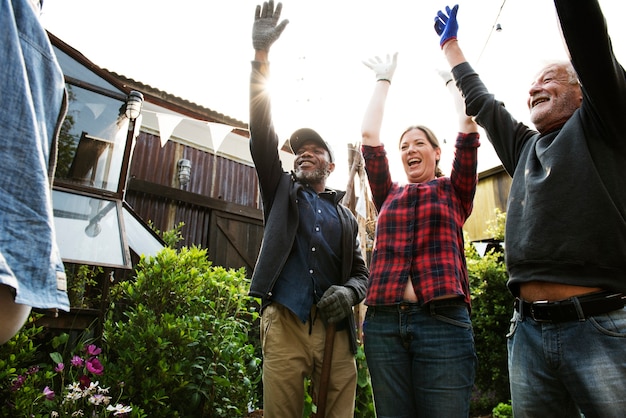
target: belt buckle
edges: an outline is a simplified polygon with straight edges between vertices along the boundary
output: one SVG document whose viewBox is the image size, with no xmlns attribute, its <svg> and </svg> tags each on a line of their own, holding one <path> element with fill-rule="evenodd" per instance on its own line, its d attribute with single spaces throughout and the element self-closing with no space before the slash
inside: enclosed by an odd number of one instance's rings
<svg viewBox="0 0 626 418">
<path fill-rule="evenodd" d="M 547 300 L 539 300 L 541 301 L 537 301 L 530 303 L 530 316 L 534 321 L 539 322 L 552 322 L 551 318 L 545 319 L 547 318 L 537 318 L 535 315 L 535 308 L 538 307 L 542 307 L 547 306 L 550 302 Z"/>
</svg>

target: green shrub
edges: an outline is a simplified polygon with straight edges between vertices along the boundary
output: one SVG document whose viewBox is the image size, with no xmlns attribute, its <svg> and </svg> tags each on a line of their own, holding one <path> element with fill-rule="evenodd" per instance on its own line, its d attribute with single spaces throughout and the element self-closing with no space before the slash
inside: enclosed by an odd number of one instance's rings
<svg viewBox="0 0 626 418">
<path fill-rule="evenodd" d="M 37 351 L 38 345 L 34 339 L 42 332 L 43 328 L 34 324 L 35 320 L 41 315 L 34 314 L 29 317 L 27 324 L 22 328 L 18 334 L 4 344 L 0 345 L 0 417 L 10 417 L 15 416 L 16 400 L 15 386 L 14 385 L 18 377 L 26 371 L 30 367 L 37 364 L 39 360 Z"/>
<path fill-rule="evenodd" d="M 355 412 L 354 416 L 361 418 L 376 418 L 370 375 L 367 367 L 363 345 L 359 345 L 356 357 L 357 363 L 357 371 L 358 375 L 356 395 Z"/>
<path fill-rule="evenodd" d="M 164 241 L 166 246 L 172 248 L 176 248 L 184 239 L 182 233 L 182 229 L 185 225 L 184 222 L 180 222 L 171 229 L 166 231 L 161 231 L 155 227 L 153 221 L 148 221 L 148 226 Z"/>
<path fill-rule="evenodd" d="M 248 282 L 243 269 L 236 271 L 213 266 L 207 258 L 206 250 L 185 247 L 180 250 L 165 248 L 154 257 L 142 258 L 136 268 L 134 279 L 117 283 L 111 290 L 111 306 L 104 324 L 103 345 L 112 365 L 110 373 L 125 384 L 124 398 L 140 406 L 150 418 L 167 417 L 240 417 L 246 415 L 248 407 L 257 405 L 256 388 L 260 380 L 260 360 L 256 355 L 254 346 L 249 342 L 248 331 L 257 317 L 253 300 L 247 296 Z"/>
<path fill-rule="evenodd" d="M 508 276 L 501 251 L 493 249 L 489 251 L 483 256 L 479 256 L 471 243 L 466 239 L 465 253 L 467 261 L 472 299 L 472 320 L 475 337 L 475 343 L 478 360 L 478 366 L 472 400 L 472 412 L 476 414 L 490 413 L 494 406 L 501 402 L 506 402 L 510 397 L 507 358 L 507 341 L 506 337 L 509 327 L 513 304 L 513 298 L 506 285 Z M 505 214 L 497 210 L 495 220 L 489 223 L 488 231 L 490 235 L 499 240 L 503 239 Z"/>
<path fill-rule="evenodd" d="M 492 411 L 492 418 L 511 418 L 513 417 L 512 406 L 508 403 L 499 403 Z"/>
<path fill-rule="evenodd" d="M 101 301 L 101 287 L 98 278 L 104 273 L 104 269 L 100 266 L 92 266 L 83 264 L 65 263 L 65 270 L 67 275 L 68 293 L 71 308 L 98 308 Z"/>
</svg>

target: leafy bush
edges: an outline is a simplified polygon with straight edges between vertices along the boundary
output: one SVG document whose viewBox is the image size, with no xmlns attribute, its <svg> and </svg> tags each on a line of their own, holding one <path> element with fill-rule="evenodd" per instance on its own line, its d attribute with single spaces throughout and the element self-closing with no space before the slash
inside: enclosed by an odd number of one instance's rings
<svg viewBox="0 0 626 418">
<path fill-rule="evenodd" d="M 359 345 L 356 357 L 358 378 L 357 383 L 355 411 L 355 417 L 364 418 L 375 418 L 376 416 L 370 377 L 366 362 L 364 349 L 362 345 Z"/>
<path fill-rule="evenodd" d="M 248 408 L 257 402 L 256 387 L 260 380 L 260 360 L 255 354 L 255 347 L 248 342 L 248 331 L 257 317 L 253 300 L 247 296 L 248 281 L 242 269 L 235 271 L 213 266 L 207 258 L 206 250 L 193 247 L 177 250 L 165 248 L 154 257 L 141 259 L 135 270 L 136 276 L 131 280 L 120 282 L 111 289 L 111 306 L 103 328 L 104 348 L 112 364 L 110 373 L 125 384 L 124 398 L 142 407 L 150 418 L 167 417 L 240 417 L 246 415 Z"/>
<path fill-rule="evenodd" d="M 475 336 L 475 343 L 478 360 L 478 365 L 472 402 L 472 413 L 490 413 L 494 406 L 501 402 L 506 402 L 510 397 L 507 358 L 507 341 L 506 337 L 512 312 L 513 298 L 506 285 L 508 277 L 501 250 L 491 249 L 481 258 L 471 243 L 466 239 L 465 253 L 467 261 L 472 299 L 472 320 Z M 504 225 L 506 214 L 496 210 L 495 219 L 489 223 L 488 233 L 499 241 L 504 238 Z"/>
<path fill-rule="evenodd" d="M 492 417 L 495 418 L 512 418 L 513 416 L 512 407 L 510 403 L 499 403 L 492 411 Z"/>
<path fill-rule="evenodd" d="M 93 266 L 81 264 L 64 263 L 67 276 L 68 290 L 68 295 L 71 308 L 98 308 L 101 300 L 101 286 L 97 278 L 103 275 L 104 269 L 100 266 Z"/>
<path fill-rule="evenodd" d="M 27 324 L 21 329 L 19 333 L 0 347 L 0 417 L 10 417 L 15 416 L 15 404 L 14 383 L 20 374 L 24 373 L 32 366 L 38 362 L 37 353 L 38 344 L 35 342 L 35 338 L 42 332 L 43 328 L 34 324 L 35 320 L 40 315 L 34 314 L 29 317 Z"/>
<path fill-rule="evenodd" d="M 156 228 L 152 221 L 148 221 L 148 226 L 164 241 L 166 246 L 172 248 L 176 248 L 184 239 L 182 233 L 182 229 L 185 225 L 184 222 L 180 222 L 171 229 L 166 231 L 162 231 Z"/>
</svg>

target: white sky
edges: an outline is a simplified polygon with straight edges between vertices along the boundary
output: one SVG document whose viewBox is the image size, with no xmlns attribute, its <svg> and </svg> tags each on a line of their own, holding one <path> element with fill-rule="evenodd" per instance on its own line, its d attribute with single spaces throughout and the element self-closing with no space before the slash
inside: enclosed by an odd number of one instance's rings
<svg viewBox="0 0 626 418">
<path fill-rule="evenodd" d="M 360 141 L 361 120 L 374 84 L 374 73 L 361 62 L 377 55 L 399 52 L 397 68 L 388 100 L 382 136 L 387 147 L 395 181 L 405 180 L 396 145 L 400 134 L 408 125 L 425 124 L 435 131 L 443 147 L 442 168 L 448 174 L 458 125 L 452 103 L 436 69 L 447 69 L 433 25 L 436 12 L 448 4 L 442 0 L 284 0 L 282 18 L 291 21 L 271 50 L 273 115 L 277 132 L 285 139 L 298 127 L 312 127 L 332 144 L 338 161 L 337 169 L 328 182 L 333 187 L 344 188 L 347 169 L 346 144 Z M 80 52 L 96 65 L 248 123 L 248 109 L 250 62 L 254 52 L 250 41 L 256 0 L 45 0 L 41 19 L 46 29 Z M 519 120 L 529 123 L 526 97 L 532 77 L 546 61 L 566 58 L 558 29 L 553 2 L 548 0 L 458 0 L 459 40 L 470 62 L 478 71 L 489 88 Z M 626 10 L 623 0 L 600 0 L 618 58 L 626 63 L 626 26 L 619 20 Z M 499 162 L 483 134 L 479 157 L 479 172 L 497 166 Z M 500 23 L 502 31 L 494 31 L 495 23 Z"/>
</svg>

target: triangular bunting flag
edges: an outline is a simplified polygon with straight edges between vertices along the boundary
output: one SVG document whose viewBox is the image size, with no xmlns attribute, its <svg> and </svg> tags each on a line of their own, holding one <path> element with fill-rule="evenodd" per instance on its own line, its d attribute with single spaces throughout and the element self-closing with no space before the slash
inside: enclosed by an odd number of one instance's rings
<svg viewBox="0 0 626 418">
<path fill-rule="evenodd" d="M 367 200 L 366 196 L 361 193 L 361 195 L 357 198 L 357 202 L 355 210 L 357 214 L 361 216 L 362 218 L 367 219 Z"/>
<path fill-rule="evenodd" d="M 209 126 L 211 131 L 211 137 L 214 151 L 217 152 L 226 136 L 232 131 L 233 127 L 228 125 L 217 123 L 211 122 L 207 122 L 207 126 Z"/>
<path fill-rule="evenodd" d="M 473 244 L 476 249 L 478 253 L 481 257 L 485 255 L 488 244 L 489 243 L 483 242 L 473 242 Z"/>
<path fill-rule="evenodd" d="M 159 128 L 159 132 L 161 145 L 163 147 L 170 138 L 173 131 L 183 118 L 179 116 L 168 114 L 156 113 Z"/>
</svg>

